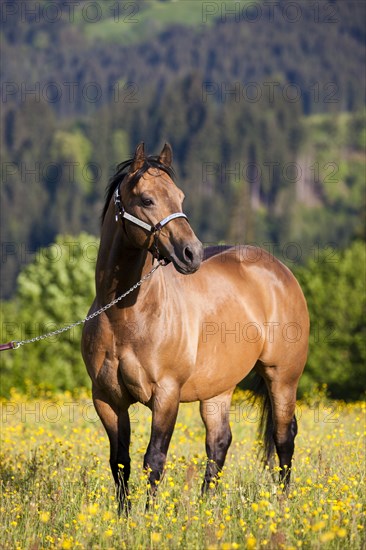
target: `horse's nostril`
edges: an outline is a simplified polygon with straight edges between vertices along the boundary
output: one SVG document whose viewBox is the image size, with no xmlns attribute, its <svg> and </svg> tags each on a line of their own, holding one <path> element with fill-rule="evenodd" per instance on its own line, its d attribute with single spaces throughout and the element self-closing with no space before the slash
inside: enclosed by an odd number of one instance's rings
<svg viewBox="0 0 366 550">
<path fill-rule="evenodd" d="M 194 259 L 194 256 L 192 251 L 189 246 L 186 246 L 183 252 L 184 256 L 184 259 L 188 261 L 190 263 L 192 263 Z"/>
</svg>

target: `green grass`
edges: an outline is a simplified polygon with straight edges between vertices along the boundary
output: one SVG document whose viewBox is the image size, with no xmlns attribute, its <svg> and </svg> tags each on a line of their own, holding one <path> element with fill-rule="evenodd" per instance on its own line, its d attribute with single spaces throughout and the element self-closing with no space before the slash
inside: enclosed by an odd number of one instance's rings
<svg viewBox="0 0 366 550">
<path fill-rule="evenodd" d="M 75 11 L 76 20 L 81 27 L 85 36 L 89 39 L 115 42 L 128 45 L 149 40 L 166 29 L 173 25 L 180 25 L 200 28 L 204 28 L 213 24 L 217 17 L 221 17 L 221 11 L 229 13 L 233 4 L 241 8 L 250 0 L 243 0 L 239 3 L 232 0 L 228 0 L 224 2 L 205 2 L 198 0 L 171 0 L 163 2 L 158 0 L 149 0 L 142 5 L 138 1 L 131 2 L 119 1 L 120 9 L 116 9 L 117 1 L 107 0 L 100 4 L 100 19 L 94 23 L 90 21 L 94 16 L 92 10 L 84 12 L 83 17 L 82 6 Z"/>
<path fill-rule="evenodd" d="M 114 549 L 254 549 L 268 548 L 361 549 L 364 543 L 364 454 L 363 437 L 365 405 L 360 403 L 350 404 L 323 401 L 322 396 L 315 396 L 310 404 L 299 403 L 297 413 L 299 424 L 292 488 L 288 498 L 283 498 L 281 488 L 273 482 L 269 472 L 263 472 L 256 458 L 259 443 L 255 441 L 256 411 L 251 412 L 239 393 L 230 412 L 234 438 L 216 496 L 201 499 L 200 488 L 205 465 L 204 432 L 196 404 L 188 404 L 181 407 L 170 449 L 164 478 L 160 485 L 157 499 L 149 512 L 145 512 L 146 492 L 146 477 L 142 469 L 143 456 L 148 442 L 150 418 L 149 411 L 141 406 L 135 406 L 131 412 L 133 434 L 132 439 L 131 513 L 129 519 L 117 517 L 113 486 L 108 464 L 108 443 L 106 435 L 92 407 L 89 396 L 81 395 L 77 400 L 67 393 L 34 400 L 13 392 L 12 397 L 2 403 L 2 450 L 1 468 L 2 490 L 1 515 L 2 549 L 49 549 L 53 548 Z"/>
<path fill-rule="evenodd" d="M 365 163 L 364 150 L 366 133 L 364 129 L 365 117 L 364 113 L 353 114 L 347 113 L 341 113 L 336 115 L 322 114 L 313 115 L 304 119 L 304 129 L 308 136 L 307 142 L 303 153 L 311 155 L 314 159 L 311 169 L 313 178 L 319 181 L 326 198 L 332 203 L 343 200 L 351 208 L 362 203 L 364 195 L 364 185 Z M 351 126 L 358 120 L 358 127 Z"/>
</svg>

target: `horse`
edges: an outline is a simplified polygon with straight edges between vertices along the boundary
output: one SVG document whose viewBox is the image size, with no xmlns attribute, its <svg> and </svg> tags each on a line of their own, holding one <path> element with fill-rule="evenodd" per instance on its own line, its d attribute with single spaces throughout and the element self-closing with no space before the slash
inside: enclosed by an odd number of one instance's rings
<svg viewBox="0 0 366 550">
<path fill-rule="evenodd" d="M 295 414 L 297 386 L 306 362 L 309 332 L 309 319 L 306 302 L 300 287 L 292 272 L 270 253 L 258 247 L 244 246 L 203 248 L 182 210 L 184 195 L 174 181 L 171 146 L 166 142 L 158 156 L 146 155 L 143 141 L 138 145 L 132 158 L 120 164 L 108 187 L 102 218 L 100 246 L 96 266 L 96 296 L 88 314 L 92 314 L 111 302 L 117 302 L 84 325 L 82 337 L 82 355 L 92 383 L 93 403 L 109 438 L 111 471 L 115 482 L 120 511 L 129 507 L 130 441 L 129 407 L 138 401 L 152 410 L 151 434 L 143 463 L 147 476 L 147 501 L 155 496 L 158 484 L 163 475 L 166 458 L 180 403 L 199 401 L 201 415 L 206 431 L 205 441 L 207 461 L 202 487 L 203 494 L 216 487 L 232 438 L 229 421 L 230 402 L 235 388 L 251 371 L 260 382 L 258 388 L 262 394 L 262 434 L 265 459 L 270 464 L 276 449 L 279 461 L 281 486 L 288 490 L 297 424 Z M 134 288 L 122 300 L 118 300 L 129 287 Z M 157 271 L 149 273 L 154 262 Z"/>
</svg>

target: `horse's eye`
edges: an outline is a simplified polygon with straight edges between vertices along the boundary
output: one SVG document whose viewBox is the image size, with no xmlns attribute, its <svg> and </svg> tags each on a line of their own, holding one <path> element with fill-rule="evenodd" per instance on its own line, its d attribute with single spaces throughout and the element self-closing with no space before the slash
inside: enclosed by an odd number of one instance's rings
<svg viewBox="0 0 366 550">
<path fill-rule="evenodd" d="M 153 205 L 153 201 L 150 198 L 146 197 L 141 197 L 141 202 L 144 207 L 147 207 Z"/>
</svg>

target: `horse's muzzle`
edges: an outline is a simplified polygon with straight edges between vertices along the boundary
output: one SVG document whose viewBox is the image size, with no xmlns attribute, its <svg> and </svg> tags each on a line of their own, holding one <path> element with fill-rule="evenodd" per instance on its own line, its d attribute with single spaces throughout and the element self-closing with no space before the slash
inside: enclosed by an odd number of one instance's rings
<svg viewBox="0 0 366 550">
<path fill-rule="evenodd" d="M 179 254 L 178 255 L 175 251 L 171 254 L 170 258 L 175 268 L 179 273 L 184 274 L 191 274 L 197 271 L 199 268 L 203 259 L 203 245 L 197 238 L 196 242 L 187 244 L 183 246 Z"/>
</svg>

